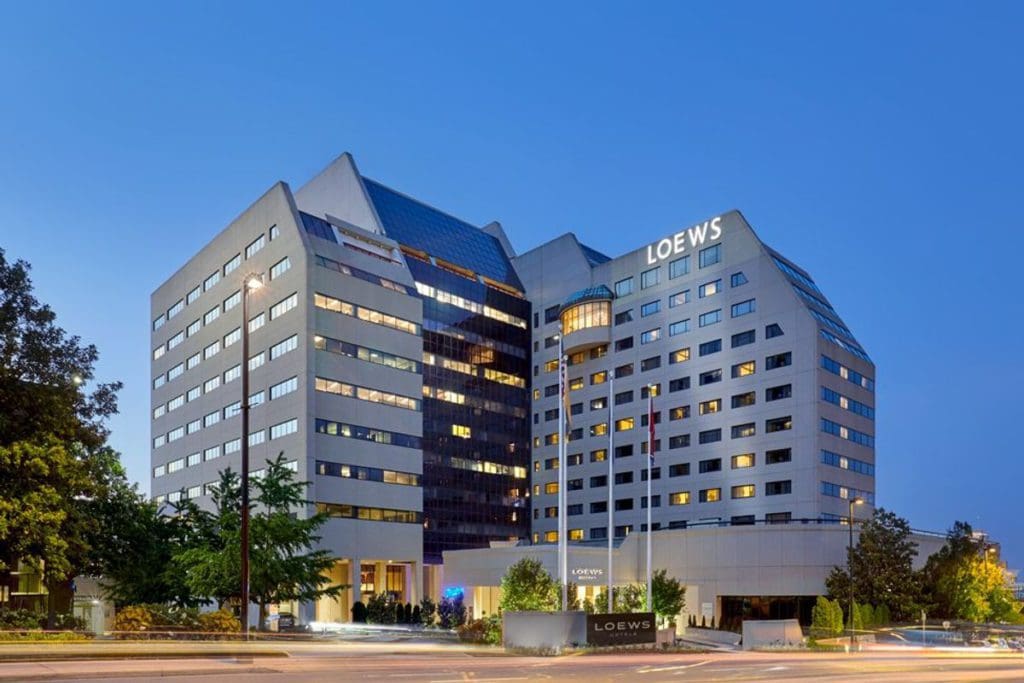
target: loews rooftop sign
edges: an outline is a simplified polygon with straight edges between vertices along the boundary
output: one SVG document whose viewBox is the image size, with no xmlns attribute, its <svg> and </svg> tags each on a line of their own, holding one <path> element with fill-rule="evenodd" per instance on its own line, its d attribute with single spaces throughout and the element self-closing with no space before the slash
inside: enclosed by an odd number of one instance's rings
<svg viewBox="0 0 1024 683">
<path fill-rule="evenodd" d="M 721 224 L 721 215 L 708 221 L 680 231 L 647 247 L 647 264 L 652 265 L 664 259 L 702 246 L 705 242 L 719 239 L 722 233 Z"/>
</svg>

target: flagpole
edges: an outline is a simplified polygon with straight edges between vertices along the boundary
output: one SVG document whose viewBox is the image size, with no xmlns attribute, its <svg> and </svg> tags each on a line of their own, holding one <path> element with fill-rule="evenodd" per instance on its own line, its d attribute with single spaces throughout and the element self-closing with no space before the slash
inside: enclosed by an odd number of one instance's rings
<svg viewBox="0 0 1024 683">
<path fill-rule="evenodd" d="M 558 354 L 560 391 L 559 396 L 559 427 L 558 450 L 559 465 L 558 488 L 559 495 L 558 504 L 559 573 L 561 581 L 561 606 L 563 612 L 568 610 L 567 532 L 566 515 L 566 473 L 565 450 L 567 437 L 565 407 L 568 388 L 567 383 L 567 369 L 564 356 L 564 343 L 561 322 L 559 328 L 559 339 Z"/>
<path fill-rule="evenodd" d="M 608 414 L 608 450 L 606 456 L 608 464 L 608 499 L 607 503 L 608 521 L 607 544 L 608 551 L 607 560 L 607 613 L 613 613 L 613 550 L 614 528 L 614 498 L 613 494 L 614 476 L 614 451 L 613 447 L 614 431 L 613 411 L 612 411 L 614 392 L 614 371 L 609 371 Z"/>
<path fill-rule="evenodd" d="M 649 399 L 648 422 L 647 496 L 647 522 L 646 545 L 646 593 L 647 597 L 646 606 L 649 613 L 652 609 L 652 520 L 652 510 L 653 506 L 652 491 L 652 464 L 654 456 L 654 435 L 655 431 L 653 406 L 654 388 L 650 383 L 648 389 Z"/>
</svg>

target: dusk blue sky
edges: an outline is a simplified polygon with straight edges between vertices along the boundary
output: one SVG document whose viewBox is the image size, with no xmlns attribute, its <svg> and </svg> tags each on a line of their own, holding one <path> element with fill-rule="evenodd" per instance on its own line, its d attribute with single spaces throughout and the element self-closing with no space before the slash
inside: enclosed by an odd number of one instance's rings
<svg viewBox="0 0 1024 683">
<path fill-rule="evenodd" d="M 56 309 L 62 326 L 100 348 L 99 378 L 126 382 L 112 436 L 133 478 L 149 489 L 149 294 L 277 179 L 298 187 L 342 151 L 352 151 L 362 172 L 478 225 L 498 219 L 521 251 L 568 230 L 607 254 L 618 255 L 729 209 L 740 208 L 763 240 L 811 272 L 877 364 L 877 499 L 922 529 L 943 530 L 960 518 L 994 534 L 1012 566 L 1024 566 L 1019 425 L 1022 421 L 1021 219 L 1024 3 L 542 3 L 98 3 L 4 3 L 0 19 L 0 246 L 31 263 L 38 295 Z"/>
</svg>

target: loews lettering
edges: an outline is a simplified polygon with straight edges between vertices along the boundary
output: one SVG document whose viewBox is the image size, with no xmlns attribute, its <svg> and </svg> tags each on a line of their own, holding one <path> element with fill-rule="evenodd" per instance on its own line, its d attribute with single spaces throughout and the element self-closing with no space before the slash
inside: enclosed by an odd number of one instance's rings
<svg viewBox="0 0 1024 683">
<path fill-rule="evenodd" d="M 648 620 L 636 620 L 634 621 L 615 621 L 602 623 L 598 622 L 594 624 L 594 631 L 629 631 L 648 630 L 652 628 L 652 623 Z"/>
<path fill-rule="evenodd" d="M 683 230 L 654 244 L 649 245 L 647 249 L 647 264 L 652 265 L 663 259 L 685 252 L 687 248 L 694 249 L 702 245 L 707 241 L 712 241 L 720 238 L 722 232 L 721 225 L 721 215 L 705 222 Z"/>
</svg>

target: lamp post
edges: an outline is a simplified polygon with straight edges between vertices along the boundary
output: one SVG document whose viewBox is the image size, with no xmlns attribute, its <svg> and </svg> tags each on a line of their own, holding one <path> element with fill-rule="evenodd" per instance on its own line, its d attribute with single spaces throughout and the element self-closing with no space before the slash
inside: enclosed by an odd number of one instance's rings
<svg viewBox="0 0 1024 683">
<path fill-rule="evenodd" d="M 249 293 L 264 286 L 259 274 L 249 274 L 244 280 L 242 298 L 242 329 L 241 416 L 241 530 L 241 595 L 240 616 L 245 641 L 249 639 L 249 525 L 250 517 L 249 494 L 249 444 L 248 440 L 249 426 L 249 337 L 248 302 Z"/>
<path fill-rule="evenodd" d="M 854 581 L 852 563 L 853 541 L 854 506 L 862 504 L 865 501 L 859 497 L 855 497 L 849 500 L 849 509 L 848 524 L 849 530 L 848 553 L 849 602 L 849 620 L 848 624 L 849 630 L 850 648 L 852 652 L 855 641 L 853 625 L 854 597 Z"/>
</svg>

